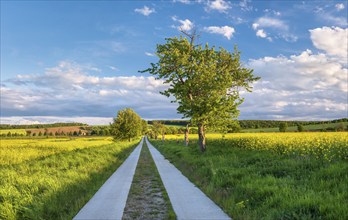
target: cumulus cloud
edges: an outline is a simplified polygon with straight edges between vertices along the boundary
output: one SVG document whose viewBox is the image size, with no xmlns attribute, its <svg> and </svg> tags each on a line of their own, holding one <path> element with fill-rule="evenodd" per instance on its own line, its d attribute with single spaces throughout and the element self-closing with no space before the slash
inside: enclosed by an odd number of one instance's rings
<svg viewBox="0 0 348 220">
<path fill-rule="evenodd" d="M 144 8 L 138 8 L 134 10 L 136 12 L 141 14 L 145 16 L 148 16 L 156 11 L 155 10 L 154 8 L 150 8 L 146 6 L 142 7 Z"/>
<path fill-rule="evenodd" d="M 209 33 L 219 34 L 225 36 L 229 41 L 233 35 L 233 34 L 235 31 L 236 30 L 232 27 L 226 26 L 219 27 L 215 26 L 212 26 L 208 27 L 204 27 L 204 30 Z"/>
<path fill-rule="evenodd" d="M 267 37 L 267 33 L 262 29 L 260 29 L 256 31 L 256 36 L 263 38 L 266 38 Z"/>
<path fill-rule="evenodd" d="M 335 7 L 337 11 L 340 11 L 344 9 L 345 7 L 343 3 L 338 3 L 340 4 L 336 4 Z"/>
<path fill-rule="evenodd" d="M 110 117 L 115 116 L 118 110 L 126 107 L 130 107 L 134 109 L 144 118 L 154 117 L 154 112 L 158 114 L 158 118 L 164 117 L 174 118 L 178 118 L 176 111 L 177 104 L 171 104 L 167 98 L 158 93 L 168 87 L 161 80 L 157 80 L 153 77 L 135 76 L 124 76 L 106 77 L 96 76 L 86 67 L 76 63 L 68 61 L 62 61 L 56 67 L 48 68 L 42 74 L 32 75 L 19 75 L 5 82 L 6 87 L 1 87 L 1 107 L 2 117 L 27 115 L 36 116 L 49 116 L 72 117 L 70 116 Z M 149 111 L 140 110 L 147 106 Z"/>
<path fill-rule="evenodd" d="M 215 10 L 221 13 L 226 13 L 228 9 L 232 8 L 231 7 L 230 3 L 228 1 L 220 0 L 216 0 L 212 1 L 208 1 L 207 4 L 206 10 L 209 11 Z"/>
<path fill-rule="evenodd" d="M 182 25 L 177 26 L 173 25 L 172 27 L 173 27 L 179 30 L 180 31 L 188 31 L 192 30 L 194 26 L 193 22 L 188 19 L 182 20 L 179 19 L 175 16 L 173 16 L 172 19 L 173 21 L 178 22 Z"/>
<path fill-rule="evenodd" d="M 347 93 L 348 91 L 347 78 L 348 71 L 346 67 L 332 59 L 326 54 L 322 53 L 314 54 L 311 50 L 306 50 L 301 53 L 287 57 L 283 56 L 271 57 L 266 57 L 249 61 L 248 66 L 254 69 L 254 73 L 263 79 L 255 84 L 253 93 L 244 93 L 245 101 L 241 107 L 242 118 L 284 119 L 305 120 L 311 119 L 318 120 L 347 117 Z"/>
<path fill-rule="evenodd" d="M 348 40 L 347 38 L 348 34 L 348 28 L 344 29 L 337 27 L 321 27 L 323 28 L 318 28 L 310 30 L 309 29 L 311 39 L 315 47 L 326 52 L 327 54 L 341 58 L 342 63 L 343 62 L 347 62 Z"/>
</svg>

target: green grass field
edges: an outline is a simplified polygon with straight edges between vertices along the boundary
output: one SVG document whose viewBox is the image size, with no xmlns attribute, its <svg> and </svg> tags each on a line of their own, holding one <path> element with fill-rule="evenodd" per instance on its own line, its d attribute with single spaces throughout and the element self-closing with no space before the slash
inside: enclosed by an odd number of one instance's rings
<svg viewBox="0 0 348 220">
<path fill-rule="evenodd" d="M 0 155 L 0 219 L 12 220 L 13 219 L 72 219 L 83 206 L 94 194 L 106 180 L 122 163 L 128 156 L 139 141 L 113 143 L 110 138 L 97 138 L 53 139 L 21 139 L 1 140 Z"/>
<path fill-rule="evenodd" d="M 224 139 L 221 135 L 215 135 L 211 134 L 207 136 L 207 151 L 202 154 L 198 149 L 196 135 L 191 135 L 190 147 L 184 147 L 181 136 L 167 136 L 166 142 L 151 140 L 152 143 L 192 181 L 229 214 L 233 219 L 348 219 L 348 214 L 346 210 L 348 206 L 348 136 L 346 132 L 338 133 L 289 133 L 227 134 Z M 178 144 L 176 139 L 180 140 Z"/>
</svg>

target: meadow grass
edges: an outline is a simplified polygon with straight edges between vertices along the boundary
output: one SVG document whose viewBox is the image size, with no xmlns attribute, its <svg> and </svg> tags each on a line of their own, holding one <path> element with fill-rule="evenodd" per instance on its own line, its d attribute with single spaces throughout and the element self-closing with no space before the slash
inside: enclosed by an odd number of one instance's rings
<svg viewBox="0 0 348 220">
<path fill-rule="evenodd" d="M 75 139 L 77 140 L 59 139 L 42 140 L 27 140 L 23 144 L 22 140 L 18 140 L 18 144 L 8 144 L 3 147 L 14 150 L 6 152 L 12 154 L 25 155 L 25 151 L 38 147 L 37 155 L 28 157 L 24 157 L 20 160 L 16 160 L 12 163 L 7 162 L 0 165 L 0 219 L 71 219 L 95 193 L 112 173 L 117 169 L 128 156 L 139 141 L 112 143 L 110 139 L 106 138 Z M 46 147 L 50 149 L 47 155 L 44 154 Z M 16 158 L 11 154 L 10 158 Z M 51 142 L 51 147 L 47 141 Z M 17 140 L 10 140 L 14 142 Z"/>
<path fill-rule="evenodd" d="M 150 140 L 163 154 L 193 182 L 200 188 L 228 214 L 235 219 L 348 219 L 348 214 L 346 210 L 348 206 L 348 138 L 347 133 L 317 133 L 253 134 L 228 134 L 223 139 L 221 135 L 207 135 L 207 150 L 204 154 L 199 151 L 196 135 L 192 136 L 189 147 L 184 147 L 182 138 L 175 135 L 167 136 L 167 140 L 163 143 L 155 140 Z"/>
</svg>

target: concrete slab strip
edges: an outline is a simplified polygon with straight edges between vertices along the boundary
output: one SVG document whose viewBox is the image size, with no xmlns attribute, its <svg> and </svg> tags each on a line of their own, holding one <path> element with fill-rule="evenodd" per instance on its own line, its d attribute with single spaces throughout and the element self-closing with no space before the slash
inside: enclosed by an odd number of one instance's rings
<svg viewBox="0 0 348 220">
<path fill-rule="evenodd" d="M 73 219 L 76 220 L 86 220 L 90 219 L 97 220 L 114 220 L 122 218 L 128 195 L 136 168 L 143 143 L 143 138 L 137 147 L 117 170 L 103 185 L 97 192 L 79 212 Z"/>
<path fill-rule="evenodd" d="M 220 207 L 219 207 L 211 200 L 200 190 L 184 176 L 182 174 L 179 170 L 161 155 L 158 150 L 155 149 L 147 139 L 146 140 L 147 144 L 149 148 L 158 170 L 160 175 L 173 207 L 178 219 L 207 219 L 211 220 L 218 219 L 231 219 L 228 215 L 224 213 Z"/>
</svg>

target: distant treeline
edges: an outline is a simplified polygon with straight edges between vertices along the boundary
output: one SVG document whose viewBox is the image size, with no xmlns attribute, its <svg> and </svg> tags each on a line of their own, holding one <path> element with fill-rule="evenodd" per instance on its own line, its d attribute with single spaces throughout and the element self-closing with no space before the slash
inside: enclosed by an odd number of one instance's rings
<svg viewBox="0 0 348 220">
<path fill-rule="evenodd" d="M 189 123 L 189 120 L 151 120 L 147 121 L 148 123 L 148 124 L 152 125 L 155 121 L 165 125 L 170 125 L 185 126 Z"/>
<path fill-rule="evenodd" d="M 238 122 L 241 129 L 262 128 L 272 128 L 279 127 L 280 124 L 286 122 L 288 127 L 301 125 L 305 126 L 306 125 L 323 124 L 336 123 L 343 122 L 347 122 L 348 118 L 341 118 L 343 119 L 338 119 L 326 121 L 288 121 L 268 120 L 239 120 Z M 148 121 L 148 124 L 152 125 L 154 121 L 157 121 L 165 125 L 167 125 L 186 126 L 189 122 L 188 120 L 150 120 L 152 121 Z"/>
<path fill-rule="evenodd" d="M 272 128 L 279 127 L 280 124 L 286 122 L 289 127 L 301 125 L 303 126 L 307 125 L 324 124 L 336 123 L 343 122 L 347 122 L 348 120 L 348 118 L 341 118 L 343 119 L 339 119 L 327 121 L 285 121 L 265 120 L 241 120 L 240 119 L 239 124 L 242 129 L 261 128 Z"/>
<path fill-rule="evenodd" d="M 81 123 L 55 123 L 51 124 L 40 124 L 22 125 L 16 125 L 4 124 L 0 124 L 0 129 L 34 129 L 45 128 L 60 127 L 77 126 L 88 126 L 87 124 Z"/>
</svg>

